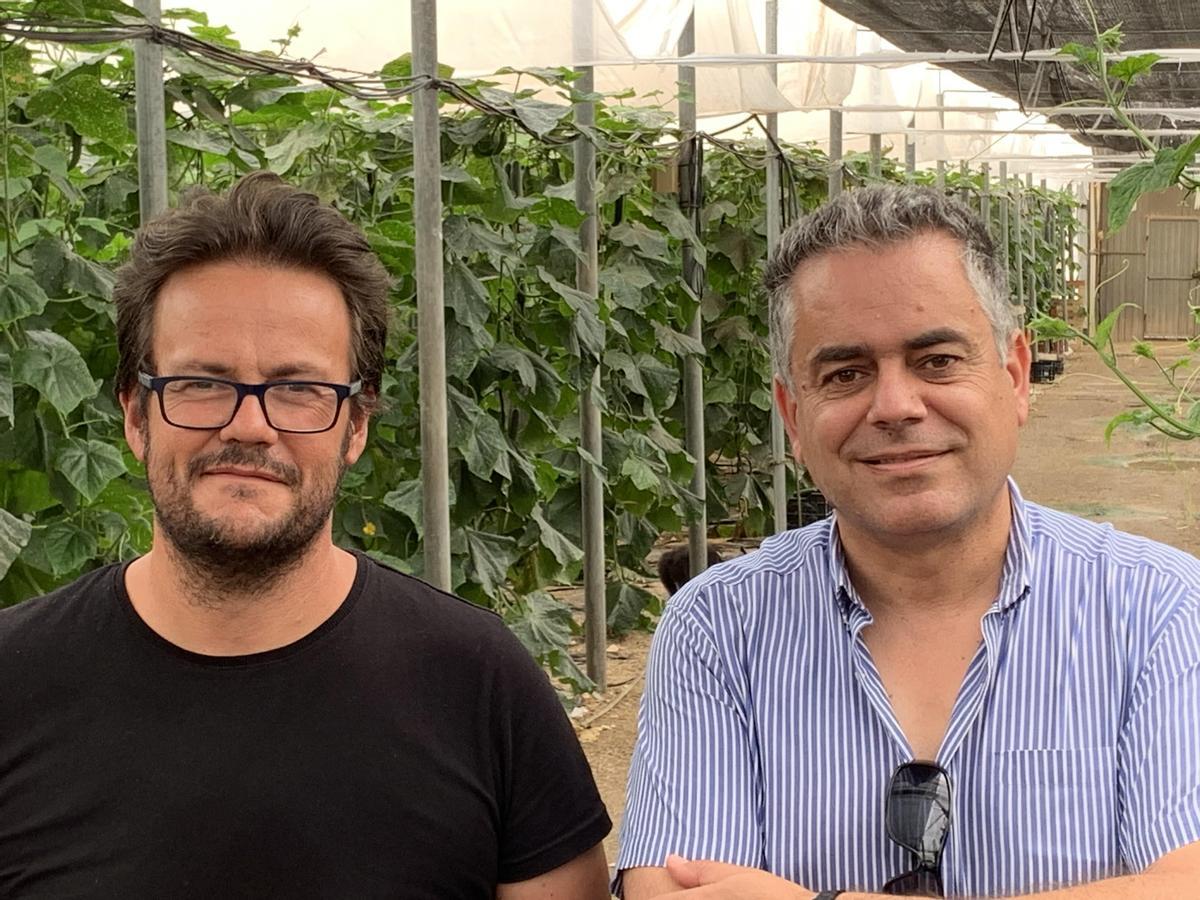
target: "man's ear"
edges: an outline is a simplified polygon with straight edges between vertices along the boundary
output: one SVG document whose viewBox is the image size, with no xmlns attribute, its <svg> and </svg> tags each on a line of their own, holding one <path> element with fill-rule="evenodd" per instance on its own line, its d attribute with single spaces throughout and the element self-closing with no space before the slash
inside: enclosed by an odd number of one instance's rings
<svg viewBox="0 0 1200 900">
<path fill-rule="evenodd" d="M 346 466 L 352 466 L 358 459 L 364 451 L 367 440 L 370 415 L 357 404 L 351 400 L 348 404 L 350 413 L 349 420 L 349 433 L 346 437 L 344 459 Z M 370 397 L 371 405 L 373 405 L 373 397 Z"/>
<path fill-rule="evenodd" d="M 792 392 L 776 374 L 773 380 L 773 390 L 775 402 L 790 442 L 792 453 L 797 463 L 803 467 L 802 434 L 798 422 L 798 403 Z"/>
<path fill-rule="evenodd" d="M 1032 353 L 1028 338 L 1023 330 L 1014 330 L 1010 340 L 1009 348 L 1004 367 L 1012 379 L 1017 408 L 1018 424 L 1023 426 L 1028 419 L 1030 391 L 1030 372 Z"/>
<path fill-rule="evenodd" d="M 119 391 L 118 398 L 123 411 L 124 420 L 123 424 L 125 438 L 135 458 L 145 464 L 145 445 L 146 411 L 148 404 L 143 401 L 142 392 L 138 389 Z"/>
</svg>

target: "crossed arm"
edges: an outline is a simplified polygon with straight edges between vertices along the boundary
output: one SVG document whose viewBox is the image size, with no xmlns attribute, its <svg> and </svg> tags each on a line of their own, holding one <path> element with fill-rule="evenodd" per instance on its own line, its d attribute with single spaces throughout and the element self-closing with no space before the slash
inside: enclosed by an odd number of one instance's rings
<svg viewBox="0 0 1200 900">
<path fill-rule="evenodd" d="M 690 861 L 674 856 L 668 858 L 666 867 L 642 867 L 626 870 L 623 875 L 625 900 L 649 900 L 654 897 L 675 900 L 812 900 L 816 892 L 762 871 L 713 861 Z M 1179 898 L 1200 896 L 1200 841 L 1166 854 L 1141 873 L 1026 896 L 1034 900 L 1175 900 Z M 838 900 L 882 900 L 884 895 L 846 892 Z"/>
</svg>

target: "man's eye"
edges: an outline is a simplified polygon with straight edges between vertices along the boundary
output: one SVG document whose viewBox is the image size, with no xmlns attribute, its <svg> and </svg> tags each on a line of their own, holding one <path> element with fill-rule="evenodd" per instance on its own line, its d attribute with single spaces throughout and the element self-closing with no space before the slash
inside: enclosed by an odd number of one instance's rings
<svg viewBox="0 0 1200 900">
<path fill-rule="evenodd" d="M 844 386 L 854 384 L 858 379 L 861 373 L 857 370 L 848 368 L 839 370 L 829 374 L 825 379 L 826 383 L 840 386 Z"/>
<path fill-rule="evenodd" d="M 950 367 L 957 361 L 957 357 L 950 355 L 940 354 L 929 357 L 925 362 L 927 368 L 938 370 L 942 370 Z"/>
</svg>

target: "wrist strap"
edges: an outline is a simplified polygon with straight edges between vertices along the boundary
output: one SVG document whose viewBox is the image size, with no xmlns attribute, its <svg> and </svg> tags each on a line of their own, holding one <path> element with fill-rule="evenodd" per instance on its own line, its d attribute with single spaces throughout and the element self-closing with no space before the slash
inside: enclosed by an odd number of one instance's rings
<svg viewBox="0 0 1200 900">
<path fill-rule="evenodd" d="M 844 892 L 840 890 L 827 890 L 821 892 L 814 896 L 813 900 L 834 900 Z"/>
</svg>

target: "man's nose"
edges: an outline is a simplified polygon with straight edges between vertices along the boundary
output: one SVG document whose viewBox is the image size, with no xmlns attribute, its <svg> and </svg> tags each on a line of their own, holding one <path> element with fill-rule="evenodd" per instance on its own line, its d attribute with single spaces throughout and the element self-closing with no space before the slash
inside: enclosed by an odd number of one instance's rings
<svg viewBox="0 0 1200 900">
<path fill-rule="evenodd" d="M 871 404 L 867 417 L 868 422 L 883 427 L 889 427 L 925 418 L 926 412 L 923 391 L 926 386 L 924 381 L 906 366 L 884 366 L 878 371 L 871 398 Z"/>
<path fill-rule="evenodd" d="M 220 431 L 220 436 L 223 441 L 236 441 L 242 443 L 259 443 L 274 444 L 278 439 L 278 433 L 268 422 L 261 400 L 255 396 L 248 394 L 243 397 L 231 421 Z"/>
</svg>

